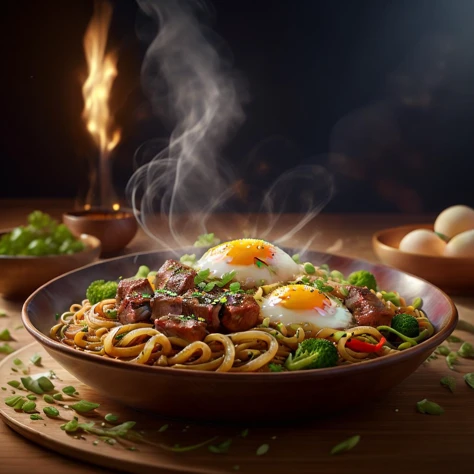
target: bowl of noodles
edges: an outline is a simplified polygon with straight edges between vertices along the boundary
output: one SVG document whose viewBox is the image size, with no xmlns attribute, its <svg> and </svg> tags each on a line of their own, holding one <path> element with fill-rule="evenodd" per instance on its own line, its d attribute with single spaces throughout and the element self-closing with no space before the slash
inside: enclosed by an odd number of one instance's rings
<svg viewBox="0 0 474 474">
<path fill-rule="evenodd" d="M 232 421 L 274 420 L 282 406 L 287 414 L 305 400 L 304 416 L 318 416 L 367 403 L 381 397 L 411 374 L 456 327 L 457 311 L 449 297 L 430 283 L 395 269 L 345 257 L 309 251 L 301 258 L 291 249 L 281 249 L 263 240 L 241 239 L 213 247 L 202 255 L 188 254 L 189 250 L 140 253 L 108 260 L 71 272 L 53 280 L 33 293 L 24 304 L 22 316 L 25 327 L 53 358 L 73 375 L 102 394 L 123 404 L 167 416 L 190 419 Z"/>
</svg>

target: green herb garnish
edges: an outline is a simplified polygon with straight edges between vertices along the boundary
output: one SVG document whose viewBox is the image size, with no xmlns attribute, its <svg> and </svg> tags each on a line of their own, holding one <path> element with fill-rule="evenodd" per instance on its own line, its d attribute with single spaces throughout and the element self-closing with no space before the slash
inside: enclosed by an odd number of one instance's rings
<svg viewBox="0 0 474 474">
<path fill-rule="evenodd" d="M 444 409 L 441 406 L 434 402 L 424 399 L 424 400 L 417 402 L 416 406 L 418 411 L 423 414 L 437 415 L 441 415 L 444 413 Z"/>
<path fill-rule="evenodd" d="M 14 352 L 15 350 L 9 344 L 5 343 L 4 344 L 0 346 L 0 353 L 6 354 L 10 354 Z"/>
<path fill-rule="evenodd" d="M 36 366 L 41 366 L 42 358 L 39 354 L 34 354 L 30 359 L 31 363 Z"/>
<path fill-rule="evenodd" d="M 360 435 L 355 435 L 343 441 L 332 448 L 330 452 L 331 455 L 335 455 L 344 452 L 348 451 L 354 448 L 359 442 L 361 438 Z"/>
<path fill-rule="evenodd" d="M 43 408 L 43 412 L 49 417 L 53 417 L 54 418 L 59 416 L 59 412 L 57 408 L 49 406 L 47 406 Z"/>
<path fill-rule="evenodd" d="M 451 352 L 449 348 L 445 346 L 441 345 L 437 347 L 436 352 L 440 354 L 441 355 L 446 356 Z"/>
<path fill-rule="evenodd" d="M 105 415 L 104 419 L 108 422 L 114 423 L 114 422 L 118 421 L 119 416 L 111 413 L 109 413 Z"/>
<path fill-rule="evenodd" d="M 46 403 L 53 404 L 55 403 L 55 399 L 51 395 L 45 394 L 43 397 L 43 399 Z"/>
<path fill-rule="evenodd" d="M 448 366 L 451 370 L 454 370 L 454 364 L 457 363 L 458 356 L 456 352 L 450 352 L 446 357 L 446 362 Z"/>
<path fill-rule="evenodd" d="M 225 441 L 219 444 L 215 445 L 209 445 L 208 447 L 209 451 L 215 454 L 223 454 L 228 452 L 231 444 L 232 443 L 232 439 L 230 438 Z"/>
<path fill-rule="evenodd" d="M 44 419 L 40 416 L 42 415 L 36 414 L 31 414 L 30 417 L 30 419 L 35 421 L 36 420 L 42 420 Z"/>
<path fill-rule="evenodd" d="M 63 399 L 63 397 L 61 393 L 56 393 L 52 395 L 53 399 L 57 401 L 62 401 Z"/>
<path fill-rule="evenodd" d="M 163 432 L 167 430 L 169 426 L 168 424 L 164 424 L 166 425 L 162 425 L 158 430 L 158 432 Z"/>
<path fill-rule="evenodd" d="M 63 388 L 62 391 L 64 393 L 71 396 L 77 393 L 75 388 L 72 386 L 67 386 Z"/>
<path fill-rule="evenodd" d="M 446 340 L 451 343 L 458 343 L 463 342 L 463 340 L 456 336 L 452 335 L 450 336 L 448 336 L 448 338 Z"/>
<path fill-rule="evenodd" d="M 206 233 L 208 234 L 203 234 L 199 235 L 197 239 L 192 246 L 197 247 L 208 247 L 216 245 L 220 243 L 220 239 L 216 237 L 214 233 Z"/>
<path fill-rule="evenodd" d="M 83 400 L 80 400 L 80 401 L 74 404 L 70 405 L 70 409 L 71 408 L 80 413 L 86 413 L 100 407 L 100 404 Z"/>
<path fill-rule="evenodd" d="M 33 401 L 26 401 L 28 402 L 24 403 L 22 407 L 23 411 L 27 413 L 35 411 L 36 407 L 36 403 Z"/>
<path fill-rule="evenodd" d="M 0 332 L 0 340 L 3 341 L 9 341 L 12 339 L 11 336 L 10 332 L 8 329 L 4 329 L 4 330 Z"/>
<path fill-rule="evenodd" d="M 266 443 L 259 446 L 256 451 L 256 455 L 259 456 L 266 454 L 269 450 L 270 446 Z"/>
<path fill-rule="evenodd" d="M 308 262 L 304 264 L 304 271 L 308 274 L 314 274 L 316 271 L 316 269 L 312 263 Z"/>
<path fill-rule="evenodd" d="M 463 343 L 457 352 L 459 356 L 463 357 L 464 358 L 473 358 L 474 356 L 474 347 L 471 343 L 467 342 L 463 342 Z"/>
<path fill-rule="evenodd" d="M 14 388 L 19 388 L 21 384 L 16 380 L 11 380 L 6 383 Z"/>
<path fill-rule="evenodd" d="M 446 377 L 442 377 L 440 380 L 441 385 L 447 388 L 453 393 L 454 393 L 456 386 L 456 381 L 454 377 L 450 376 L 444 376 Z"/>
<path fill-rule="evenodd" d="M 472 373 L 467 373 L 464 375 L 464 379 L 468 386 L 474 389 L 474 373 L 470 372 Z"/>
</svg>

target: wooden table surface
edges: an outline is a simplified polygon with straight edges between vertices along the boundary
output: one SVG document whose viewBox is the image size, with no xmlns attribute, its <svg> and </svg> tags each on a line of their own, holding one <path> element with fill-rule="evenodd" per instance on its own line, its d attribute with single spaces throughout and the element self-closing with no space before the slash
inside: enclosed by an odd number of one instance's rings
<svg viewBox="0 0 474 474">
<path fill-rule="evenodd" d="M 387 444 L 376 452 L 360 447 L 360 454 L 355 459 L 357 466 L 347 465 L 347 472 L 363 472 L 379 472 L 436 473 L 455 472 L 474 473 L 474 459 L 471 453 L 474 441 L 474 390 L 469 390 L 463 382 L 460 374 L 450 372 L 443 360 L 438 359 L 421 367 L 397 388 L 393 394 L 373 413 L 380 413 L 382 408 L 391 413 L 384 420 L 368 412 L 359 428 L 376 439 L 385 437 L 388 431 L 395 432 L 412 443 Z M 310 247 L 315 250 L 327 251 L 355 258 L 377 261 L 371 246 L 371 235 L 381 228 L 399 225 L 432 221 L 433 216 L 367 214 L 363 215 L 321 215 L 317 217 L 295 237 L 296 248 L 314 237 Z M 0 421 L 0 472 L 12 474 L 26 473 L 32 471 L 60 474 L 113 472 L 94 466 L 87 466 L 38 446 L 20 436 Z M 0 200 L 0 229 L 12 227 L 24 223 L 28 213 L 35 209 L 41 209 L 60 219 L 62 212 L 72 207 L 72 202 L 65 200 Z M 0 308 L 6 311 L 9 317 L 0 319 L 0 331 L 7 327 L 16 339 L 10 344 L 17 350 L 33 340 L 21 326 L 20 313 L 22 302 L 7 301 L 0 297 Z M 209 228 L 223 239 L 242 237 L 247 221 L 241 216 L 213 218 Z M 432 417 L 416 414 L 415 403 L 424 398 L 433 399 L 445 407 L 446 413 L 440 417 Z M 140 230 L 135 238 L 121 254 L 163 248 Z M 474 324 L 474 297 L 453 297 L 461 318 Z M 458 380 L 458 390 L 453 395 L 439 385 L 439 379 L 445 375 L 455 375 Z M 267 239 L 271 240 L 279 235 L 279 229 L 297 222 L 296 216 L 283 216 Z M 474 336 L 459 332 L 463 339 L 474 343 Z M 469 371 L 474 372 L 474 361 L 467 361 L 470 366 Z M 164 240 L 168 240 L 168 234 L 163 230 Z M 341 463 L 333 472 L 340 472 Z M 319 472 L 315 463 L 313 472 Z"/>
</svg>

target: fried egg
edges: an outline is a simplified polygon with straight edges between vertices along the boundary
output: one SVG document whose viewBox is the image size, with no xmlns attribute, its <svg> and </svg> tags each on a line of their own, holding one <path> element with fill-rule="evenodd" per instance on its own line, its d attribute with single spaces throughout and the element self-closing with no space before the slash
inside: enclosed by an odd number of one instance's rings
<svg viewBox="0 0 474 474">
<path fill-rule="evenodd" d="M 291 280 L 302 273 L 302 267 L 298 264 L 285 252 L 279 248 L 263 240 L 255 239 L 240 239 L 223 243 L 208 250 L 198 261 L 196 265 L 198 270 L 210 269 L 210 278 L 220 278 L 226 273 L 235 271 L 234 281 L 240 282 L 243 288 L 251 288 L 257 286 Z"/>
<path fill-rule="evenodd" d="M 350 311 L 322 292 L 315 288 L 307 285 L 297 284 L 292 284 L 275 289 L 268 297 L 263 298 L 263 303 L 261 309 L 261 314 L 264 318 L 267 317 L 274 323 L 279 323 L 288 324 L 309 322 L 320 328 L 327 327 L 338 329 L 344 329 L 352 325 L 352 315 Z"/>
</svg>

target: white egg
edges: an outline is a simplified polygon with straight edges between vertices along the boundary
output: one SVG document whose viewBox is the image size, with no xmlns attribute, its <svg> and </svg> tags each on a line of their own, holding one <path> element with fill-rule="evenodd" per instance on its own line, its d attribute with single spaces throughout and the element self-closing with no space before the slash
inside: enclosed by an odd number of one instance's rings
<svg viewBox="0 0 474 474">
<path fill-rule="evenodd" d="M 196 267 L 200 270 L 209 269 L 211 278 L 221 278 L 226 272 L 235 271 L 234 280 L 240 282 L 243 288 L 250 288 L 260 285 L 292 280 L 303 273 L 302 266 L 297 264 L 288 254 L 279 248 L 265 241 L 256 239 L 240 239 L 223 243 L 208 250 L 198 261 Z"/>
<path fill-rule="evenodd" d="M 405 252 L 424 255 L 435 256 L 442 256 L 447 243 L 439 237 L 436 233 L 427 229 L 418 229 L 410 232 L 404 236 L 399 245 L 399 249 Z"/>
<path fill-rule="evenodd" d="M 474 257 L 474 230 L 469 230 L 456 235 L 447 243 L 445 250 L 444 255 L 450 257 Z"/>
<path fill-rule="evenodd" d="M 435 232 L 438 232 L 450 238 L 465 231 L 474 229 L 474 209 L 464 205 L 455 205 L 457 206 L 452 206 L 446 209 L 439 214 L 435 222 L 434 227 Z"/>
<path fill-rule="evenodd" d="M 263 303 L 261 307 L 261 314 L 264 318 L 268 317 L 271 321 L 276 323 L 280 322 L 284 324 L 303 323 L 307 322 L 312 323 L 320 328 L 327 327 L 338 329 L 344 329 L 353 325 L 353 317 L 349 310 L 326 295 L 313 287 L 299 284 L 287 285 L 276 289 L 267 297 L 263 299 Z"/>
</svg>

